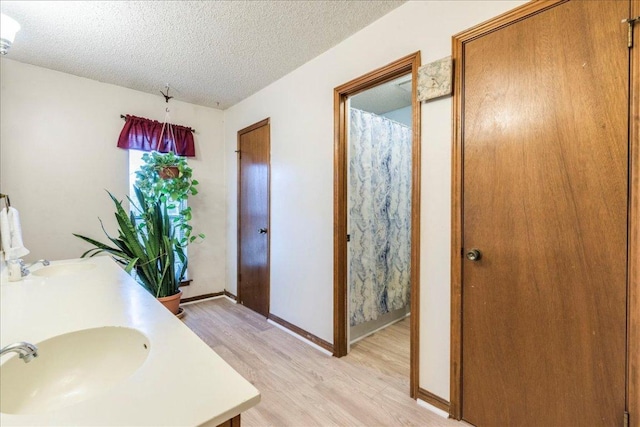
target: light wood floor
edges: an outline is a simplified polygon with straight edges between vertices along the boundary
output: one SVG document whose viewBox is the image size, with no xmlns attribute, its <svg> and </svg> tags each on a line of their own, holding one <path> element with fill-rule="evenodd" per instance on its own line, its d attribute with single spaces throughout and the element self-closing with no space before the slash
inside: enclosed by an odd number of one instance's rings
<svg viewBox="0 0 640 427">
<path fill-rule="evenodd" d="M 403 425 L 426 426 L 460 426 L 460 423 L 442 418 L 419 406 L 408 395 L 409 358 L 409 321 L 406 319 L 355 344 L 348 356 L 339 359 L 326 355 L 267 322 L 265 318 L 244 307 L 222 298 L 185 306 L 186 315 L 182 320 L 223 358 L 261 392 L 262 400 L 257 406 L 242 414 L 242 427 L 261 426 L 393 426 Z"/>
</svg>

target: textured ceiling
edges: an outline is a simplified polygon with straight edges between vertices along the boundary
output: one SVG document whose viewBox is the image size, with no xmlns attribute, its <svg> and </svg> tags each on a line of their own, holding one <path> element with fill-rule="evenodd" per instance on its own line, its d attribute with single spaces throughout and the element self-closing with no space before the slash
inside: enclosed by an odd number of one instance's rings
<svg viewBox="0 0 640 427">
<path fill-rule="evenodd" d="M 2 12 L 17 20 L 23 26 L 7 56 L 14 60 L 155 94 L 168 83 L 175 89 L 172 94 L 182 101 L 225 109 L 254 93 L 340 42 L 403 3 L 399 1 L 235 1 L 0 1 Z"/>
</svg>

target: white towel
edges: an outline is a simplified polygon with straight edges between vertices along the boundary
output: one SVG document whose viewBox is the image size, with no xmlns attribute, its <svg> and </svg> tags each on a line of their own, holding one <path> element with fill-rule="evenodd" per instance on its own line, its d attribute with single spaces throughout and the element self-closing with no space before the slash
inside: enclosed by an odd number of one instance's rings
<svg viewBox="0 0 640 427">
<path fill-rule="evenodd" d="M 0 242 L 5 256 L 5 260 L 17 259 L 29 254 L 30 251 L 24 247 L 22 237 L 19 215 L 17 210 L 12 207 L 4 208 L 0 211 Z"/>
</svg>

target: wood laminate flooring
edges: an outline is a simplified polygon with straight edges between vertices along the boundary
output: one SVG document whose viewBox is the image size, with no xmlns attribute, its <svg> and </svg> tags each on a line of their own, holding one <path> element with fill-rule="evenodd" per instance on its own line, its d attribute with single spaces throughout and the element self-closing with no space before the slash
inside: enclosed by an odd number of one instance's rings
<svg viewBox="0 0 640 427">
<path fill-rule="evenodd" d="M 262 400 L 258 405 L 242 414 L 242 427 L 261 426 L 435 426 L 461 426 L 458 422 L 445 419 L 419 406 L 409 395 L 409 319 L 404 320 L 354 344 L 348 356 L 339 359 L 325 354 L 306 344 L 270 323 L 262 316 L 240 305 L 236 305 L 224 298 L 183 306 L 186 314 L 182 320 L 217 353 L 261 392 Z"/>
</svg>

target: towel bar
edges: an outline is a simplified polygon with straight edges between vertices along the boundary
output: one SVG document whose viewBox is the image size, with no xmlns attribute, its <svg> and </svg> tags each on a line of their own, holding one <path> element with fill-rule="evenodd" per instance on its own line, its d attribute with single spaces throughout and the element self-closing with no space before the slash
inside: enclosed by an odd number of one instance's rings
<svg viewBox="0 0 640 427">
<path fill-rule="evenodd" d="M 1 198 L 5 199 L 5 201 L 7 208 L 11 207 L 9 195 L 0 193 L 0 198 Z"/>
</svg>

